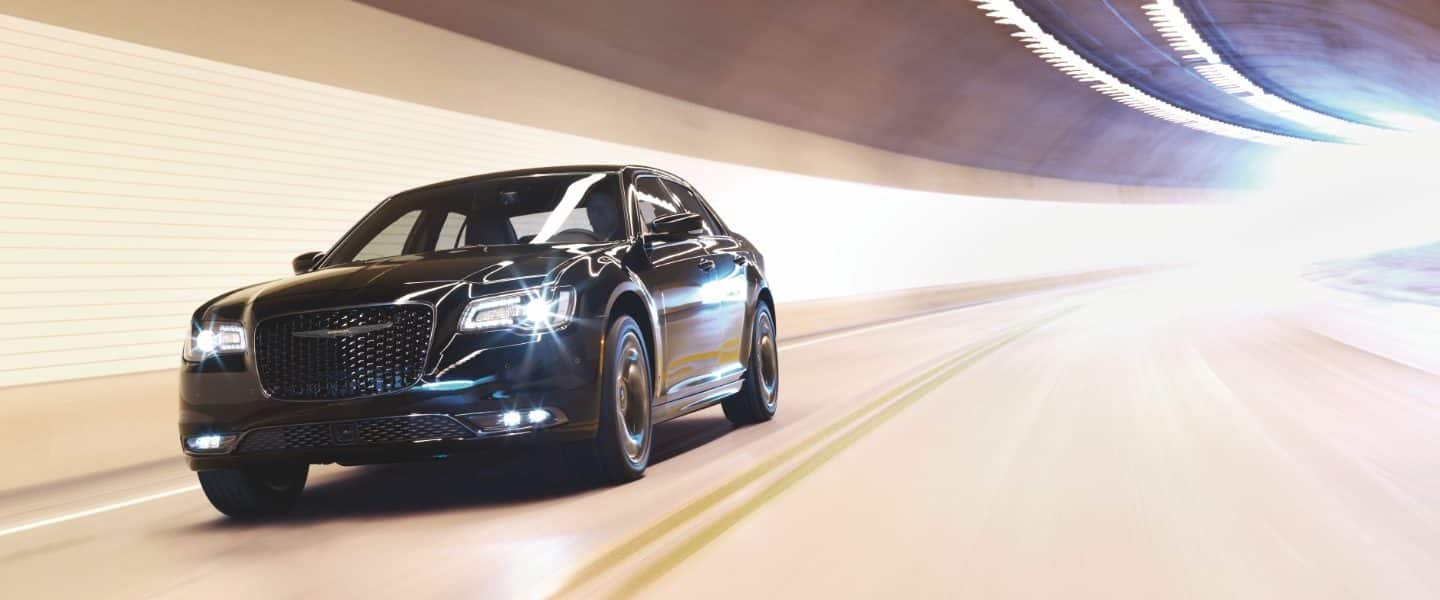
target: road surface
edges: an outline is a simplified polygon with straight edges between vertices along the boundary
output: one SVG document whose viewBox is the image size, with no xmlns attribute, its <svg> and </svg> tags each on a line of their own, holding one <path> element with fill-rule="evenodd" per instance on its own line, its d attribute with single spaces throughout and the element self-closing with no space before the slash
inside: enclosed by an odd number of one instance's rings
<svg viewBox="0 0 1440 600">
<path fill-rule="evenodd" d="M 789 341 L 782 346 L 781 410 L 772 423 L 734 430 L 716 408 L 658 427 L 654 463 L 645 479 L 616 489 L 582 489 L 568 483 L 557 460 L 545 455 L 356 468 L 318 467 L 296 514 L 267 524 L 227 521 L 211 509 L 182 465 L 170 460 L 0 498 L 0 581 L 8 598 L 271 598 L 640 597 L 1307 598 L 1436 598 L 1440 587 L 1440 377 L 1323 337 L 1292 316 L 1304 286 L 1269 287 L 1194 270 L 1163 273 L 1096 287 L 1042 293 L 859 329 Z"/>
</svg>

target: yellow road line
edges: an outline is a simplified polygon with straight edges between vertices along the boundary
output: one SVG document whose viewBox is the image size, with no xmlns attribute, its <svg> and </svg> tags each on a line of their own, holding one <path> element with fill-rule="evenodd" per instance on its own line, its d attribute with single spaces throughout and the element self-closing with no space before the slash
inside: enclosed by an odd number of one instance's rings
<svg viewBox="0 0 1440 600">
<path fill-rule="evenodd" d="M 829 461 L 841 452 L 905 409 L 981 359 L 1024 334 L 1020 332 L 1006 337 L 987 347 L 967 354 L 943 373 L 910 390 L 879 414 L 866 420 L 827 443 L 802 462 L 765 487 L 754 496 L 707 524 L 657 560 L 630 577 L 613 593 L 611 597 L 630 597 L 666 574 L 742 520 Z"/>
<path fill-rule="evenodd" d="M 675 530 L 812 447 L 856 422 L 861 424 L 825 446 L 815 455 L 770 485 L 759 495 L 687 540 L 679 552 L 667 554 L 665 558 L 632 577 L 618 590 L 617 595 L 632 594 L 657 578 L 776 494 L 891 417 L 894 411 L 880 417 L 862 421 L 862 417 L 892 403 L 903 408 L 957 374 L 969 364 L 1021 336 L 1060 317 L 1066 310 L 996 337 L 974 349 L 964 351 L 891 388 L 879 397 L 854 410 L 779 453 L 765 460 L 722 485 L 683 506 L 664 518 L 630 537 L 593 559 L 570 577 L 565 585 L 556 592 L 557 596 L 569 593 L 643 549 L 654 541 Z M 914 390 L 909 388 L 927 380 L 932 380 Z M 782 487 L 773 488 L 782 481 L 790 481 Z M 813 463 L 823 453 L 824 459 Z M 720 522 L 727 523 L 716 529 Z"/>
</svg>

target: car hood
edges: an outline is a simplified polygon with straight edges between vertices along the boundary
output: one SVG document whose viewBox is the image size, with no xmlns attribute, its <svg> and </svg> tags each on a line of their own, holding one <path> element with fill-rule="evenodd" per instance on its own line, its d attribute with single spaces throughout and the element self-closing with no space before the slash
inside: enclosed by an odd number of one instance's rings
<svg viewBox="0 0 1440 600">
<path fill-rule="evenodd" d="M 473 248 L 420 255 L 410 255 L 368 262 L 337 266 L 236 290 L 218 298 L 205 308 L 211 318 L 237 319 L 251 311 L 254 318 L 323 308 L 409 301 L 432 300 L 460 284 L 471 284 L 492 289 L 473 291 L 477 295 L 539 285 L 570 263 L 618 248 L 619 243 Z"/>
</svg>

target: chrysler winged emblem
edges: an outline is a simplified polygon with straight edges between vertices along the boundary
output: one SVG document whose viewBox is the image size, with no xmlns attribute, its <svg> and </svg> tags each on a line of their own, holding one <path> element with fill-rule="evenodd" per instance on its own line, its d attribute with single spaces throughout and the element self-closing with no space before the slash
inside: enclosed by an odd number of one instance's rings
<svg viewBox="0 0 1440 600">
<path fill-rule="evenodd" d="M 294 332 L 292 335 L 296 337 L 311 338 L 332 338 L 358 335 L 387 329 L 393 326 L 393 323 L 387 322 L 368 325 L 363 325 L 338 329 L 328 329 Z"/>
</svg>

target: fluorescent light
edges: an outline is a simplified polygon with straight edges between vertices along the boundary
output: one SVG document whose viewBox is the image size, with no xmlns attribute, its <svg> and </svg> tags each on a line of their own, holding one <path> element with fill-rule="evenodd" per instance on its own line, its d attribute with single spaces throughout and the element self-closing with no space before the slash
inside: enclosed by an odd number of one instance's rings
<svg viewBox="0 0 1440 600">
<path fill-rule="evenodd" d="M 1195 71 L 1214 86 L 1262 111 L 1300 124 L 1310 129 L 1345 140 L 1357 142 L 1366 141 L 1393 133 L 1387 130 L 1352 122 L 1300 106 L 1268 92 L 1223 61 L 1219 53 L 1211 47 L 1194 27 L 1174 0 L 1158 0 L 1143 7 L 1154 27 Z"/>
<path fill-rule="evenodd" d="M 1073 50 L 1046 32 L 1011 0 L 970 0 L 977 3 L 979 8 L 999 24 L 1015 27 L 1019 31 L 1010 35 L 1022 40 L 1027 48 L 1058 70 L 1081 82 L 1091 84 L 1091 88 L 1115 101 L 1156 118 L 1208 133 L 1248 141 L 1278 146 L 1292 146 L 1310 143 L 1308 140 L 1266 132 L 1219 121 L 1181 108 L 1144 93 L 1086 60 Z"/>
</svg>

